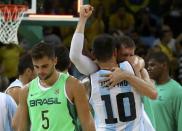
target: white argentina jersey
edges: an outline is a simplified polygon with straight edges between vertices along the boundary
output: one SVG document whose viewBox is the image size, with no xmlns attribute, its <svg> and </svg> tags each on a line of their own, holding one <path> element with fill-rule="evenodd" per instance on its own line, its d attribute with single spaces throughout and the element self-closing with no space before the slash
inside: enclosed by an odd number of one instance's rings
<svg viewBox="0 0 182 131">
<path fill-rule="evenodd" d="M 13 131 L 12 126 L 12 121 L 11 123 L 14 113 L 15 115 L 16 109 L 16 104 L 14 100 L 8 95 L 0 92 L 0 131 Z"/>
<path fill-rule="evenodd" d="M 6 94 L 7 92 L 10 88 L 18 87 L 23 88 L 23 84 L 19 79 L 15 79 L 17 80 L 13 81 L 5 91 Z"/>
<path fill-rule="evenodd" d="M 144 131 L 143 120 L 143 107 L 140 94 L 125 80 L 118 84 L 113 88 L 109 89 L 103 86 L 104 82 L 99 83 L 99 80 L 104 78 L 99 77 L 99 75 L 105 73 L 111 72 L 107 70 L 100 70 L 97 72 L 92 74 L 91 77 L 91 84 L 92 88 L 91 93 L 90 102 L 93 107 L 95 116 L 94 115 L 95 123 L 95 124 L 97 131 Z M 120 64 L 120 68 L 134 74 L 134 72 L 131 66 L 127 61 L 124 62 Z"/>
</svg>

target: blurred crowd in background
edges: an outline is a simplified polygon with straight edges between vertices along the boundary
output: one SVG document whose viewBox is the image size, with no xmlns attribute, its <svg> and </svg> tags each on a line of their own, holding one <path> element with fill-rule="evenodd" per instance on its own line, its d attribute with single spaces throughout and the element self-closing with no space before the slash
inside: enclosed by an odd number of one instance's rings
<svg viewBox="0 0 182 131">
<path fill-rule="evenodd" d="M 114 36 L 123 35 L 128 35 L 135 41 L 136 45 L 136 54 L 145 59 L 148 53 L 153 51 L 160 50 L 168 56 L 170 60 L 170 72 L 172 77 L 180 83 L 182 84 L 182 25 L 181 27 L 182 19 L 182 0 L 90 0 L 89 2 L 94 8 L 94 12 L 92 16 L 89 20 L 89 23 L 86 28 L 85 35 L 85 45 L 83 53 L 92 59 L 94 58 L 91 53 L 92 47 L 92 42 L 93 38 L 102 33 L 108 33 Z M 25 38 L 19 38 L 20 44 L 18 45 L 11 44 L 9 45 L 0 44 L 0 70 L 1 74 L 0 83 L 1 91 L 5 90 L 8 86 L 17 76 L 17 67 L 19 58 L 23 52 L 29 52 L 31 48 L 27 43 Z M 49 43 L 53 46 L 64 46 L 70 49 L 71 40 L 75 30 L 76 24 L 73 26 L 43 26 L 43 40 Z M 76 0 L 67 0 L 61 4 L 59 0 L 39 0 L 38 3 L 39 8 L 38 9 L 40 13 L 54 14 L 60 14 L 64 11 L 65 14 L 73 14 L 77 17 L 79 15 L 76 8 L 77 2 Z M 83 75 L 79 73 L 73 64 L 70 67 L 69 73 L 74 76 L 80 79 Z"/>
</svg>

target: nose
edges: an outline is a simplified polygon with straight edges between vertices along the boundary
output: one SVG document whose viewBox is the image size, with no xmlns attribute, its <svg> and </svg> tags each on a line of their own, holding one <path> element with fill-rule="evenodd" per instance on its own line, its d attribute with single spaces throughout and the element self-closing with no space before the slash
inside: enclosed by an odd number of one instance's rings
<svg viewBox="0 0 182 131">
<path fill-rule="evenodd" d="M 43 73 L 43 69 L 41 68 L 37 68 L 36 70 L 37 74 L 42 74 Z"/>
<path fill-rule="evenodd" d="M 147 67 L 147 71 L 149 72 L 153 69 L 152 68 L 149 64 Z"/>
</svg>

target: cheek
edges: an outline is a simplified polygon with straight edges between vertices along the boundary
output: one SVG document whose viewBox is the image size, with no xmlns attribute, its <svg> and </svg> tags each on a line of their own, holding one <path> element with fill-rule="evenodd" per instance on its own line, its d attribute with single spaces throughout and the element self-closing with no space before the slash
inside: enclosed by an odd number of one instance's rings
<svg viewBox="0 0 182 131">
<path fill-rule="evenodd" d="M 161 75 L 161 70 L 163 69 L 157 68 L 153 68 L 152 70 L 153 74 L 157 75 Z"/>
<path fill-rule="evenodd" d="M 35 74 L 37 74 L 38 70 L 39 69 L 35 68 L 34 69 Z"/>
<path fill-rule="evenodd" d="M 33 79 L 35 76 L 36 78 L 36 74 L 35 70 L 32 74 Z"/>
</svg>

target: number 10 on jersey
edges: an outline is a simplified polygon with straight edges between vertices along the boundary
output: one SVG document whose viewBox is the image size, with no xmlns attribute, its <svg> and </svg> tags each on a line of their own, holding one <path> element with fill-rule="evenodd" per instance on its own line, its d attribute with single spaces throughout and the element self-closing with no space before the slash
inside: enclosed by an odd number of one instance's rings
<svg viewBox="0 0 182 131">
<path fill-rule="evenodd" d="M 117 106 L 119 118 L 119 121 L 124 122 L 126 122 L 134 120 L 136 117 L 136 112 L 134 96 L 132 92 L 127 92 L 125 93 L 120 93 L 116 95 Z M 118 122 L 118 119 L 116 118 L 114 118 L 113 112 L 113 108 L 117 108 L 116 107 L 112 107 L 111 100 L 111 99 L 110 95 L 102 95 L 101 98 L 105 103 L 106 112 L 107 114 L 107 118 L 105 120 L 106 124 L 113 124 Z M 126 103 L 124 99 L 127 99 L 129 102 L 129 108 L 125 108 L 125 105 Z M 125 113 L 129 111 L 130 111 L 129 113 Z"/>
</svg>

